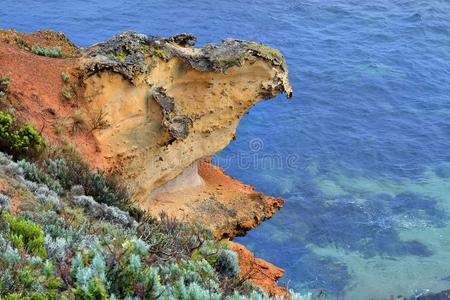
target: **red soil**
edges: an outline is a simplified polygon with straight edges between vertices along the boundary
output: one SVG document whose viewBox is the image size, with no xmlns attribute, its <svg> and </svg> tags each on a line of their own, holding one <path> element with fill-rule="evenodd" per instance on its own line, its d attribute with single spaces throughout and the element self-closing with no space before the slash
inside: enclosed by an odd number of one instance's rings
<svg viewBox="0 0 450 300">
<path fill-rule="evenodd" d="M 0 76 L 7 77 L 11 79 L 8 91 L 8 103 L 1 104 L 5 110 L 13 107 L 15 116 L 21 121 L 31 124 L 54 145 L 59 145 L 65 142 L 70 142 L 81 152 L 83 156 L 93 167 L 104 167 L 103 157 L 96 154 L 96 146 L 92 135 L 88 130 L 74 134 L 70 133 L 72 125 L 72 116 L 77 111 L 78 99 L 77 94 L 82 94 L 77 82 L 78 63 L 77 59 L 64 59 L 43 57 L 19 48 L 15 45 L 0 41 Z M 63 101 L 61 96 L 64 86 L 72 85 L 75 89 L 75 96 L 69 101 Z M 62 134 L 56 135 L 54 126 L 57 119 L 65 125 Z M 62 76 L 63 71 L 69 73 L 73 83 L 63 83 Z"/>
</svg>

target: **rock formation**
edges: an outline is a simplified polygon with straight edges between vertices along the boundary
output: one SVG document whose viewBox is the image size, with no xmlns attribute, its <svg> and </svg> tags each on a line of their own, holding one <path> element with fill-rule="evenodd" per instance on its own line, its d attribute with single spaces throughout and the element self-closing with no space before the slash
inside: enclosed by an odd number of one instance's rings
<svg viewBox="0 0 450 300">
<path fill-rule="evenodd" d="M 205 175 L 210 173 L 223 174 L 203 160 L 223 149 L 233 139 L 241 116 L 259 100 L 270 98 L 284 91 L 290 97 L 291 89 L 288 82 L 286 62 L 279 52 L 261 44 L 237 40 L 226 40 L 220 45 L 208 45 L 203 48 L 192 48 L 196 38 L 186 34 L 165 39 L 133 33 L 124 33 L 104 42 L 85 49 L 82 61 L 84 88 L 82 109 L 89 119 L 96 119 L 98 114 L 103 114 L 108 125 L 93 131 L 98 147 L 99 154 L 105 158 L 105 166 L 107 170 L 118 175 L 128 183 L 141 206 L 150 211 L 157 212 L 162 209 L 189 221 L 211 219 L 213 225 L 206 220 L 205 225 L 212 227 L 218 236 L 225 237 L 243 233 L 271 215 L 282 204 L 281 200 L 263 196 L 244 186 L 225 179 L 224 174 L 217 183 L 199 175 L 198 168 Z M 231 185 L 222 184 L 224 192 L 220 192 L 221 178 Z M 246 216 L 237 210 L 246 211 Z"/>
<path fill-rule="evenodd" d="M 0 30 L 0 71 L 11 78 L 7 109 L 14 110 L 17 117 L 34 125 L 53 144 L 67 148 L 71 143 L 93 168 L 99 168 L 116 175 L 129 186 L 138 205 L 152 214 L 157 214 L 162 210 L 185 221 L 200 223 L 212 229 L 217 238 L 231 238 L 243 234 L 274 214 L 283 205 L 283 200 L 264 195 L 228 176 L 219 168 L 211 164 L 210 157 L 227 146 L 234 137 L 240 118 L 256 103 L 283 93 L 290 97 L 292 92 L 288 79 L 287 65 L 279 51 L 258 43 L 238 40 L 225 40 L 219 45 L 210 44 L 200 48 L 194 48 L 196 39 L 192 35 L 182 34 L 167 38 L 154 37 L 130 32 L 117 35 L 107 41 L 82 49 L 75 47 L 63 34 L 45 31 L 29 34 Z M 61 58 L 51 58 L 33 54 L 34 45 L 41 47 L 57 47 L 61 52 Z M 272 282 L 283 272 L 275 272 Z M 238 251 L 246 255 L 240 247 Z"/>
<path fill-rule="evenodd" d="M 276 281 L 284 275 L 285 271 L 282 269 L 264 260 L 255 257 L 252 252 L 242 245 L 237 243 L 231 242 L 231 248 L 238 254 L 241 272 L 240 277 L 245 280 L 248 280 L 255 285 L 261 287 L 269 296 L 281 296 L 289 299 L 289 294 L 288 290 L 277 285 Z"/>
</svg>

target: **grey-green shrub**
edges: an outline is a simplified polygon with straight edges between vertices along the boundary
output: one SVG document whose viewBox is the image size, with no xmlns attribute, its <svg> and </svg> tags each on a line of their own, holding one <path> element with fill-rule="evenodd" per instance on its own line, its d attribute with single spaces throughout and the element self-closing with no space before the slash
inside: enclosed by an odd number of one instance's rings
<svg viewBox="0 0 450 300">
<path fill-rule="evenodd" d="M 215 265 L 217 271 L 221 274 L 228 277 L 234 277 L 238 275 L 240 271 L 239 264 L 239 260 L 237 255 L 235 251 L 229 250 L 222 250 L 219 255 L 217 259 L 217 261 Z"/>
<path fill-rule="evenodd" d="M 5 209 L 8 210 L 9 210 L 11 205 L 11 201 L 9 197 L 8 196 L 1 193 L 0 194 L 0 212 Z"/>
<path fill-rule="evenodd" d="M 61 262 L 65 260 L 67 253 L 70 248 L 69 247 L 69 243 L 66 239 L 62 237 L 58 237 L 54 240 L 48 233 L 45 237 L 44 242 L 44 247 L 45 247 L 47 251 L 48 257 L 56 260 L 59 262 Z"/>
<path fill-rule="evenodd" d="M 82 196 L 75 196 L 71 197 L 72 200 L 76 205 L 84 207 L 86 209 L 86 213 L 90 214 L 94 217 L 104 219 L 128 227 L 132 228 L 136 228 L 138 224 L 129 214 L 128 212 L 123 211 L 118 208 L 113 206 L 109 206 L 103 203 L 96 202 L 92 196 L 80 195 Z"/>
<path fill-rule="evenodd" d="M 6 94 L 8 90 L 10 82 L 10 79 L 11 78 L 0 75 L 0 100 L 5 101 L 7 98 L 7 94 Z"/>
<path fill-rule="evenodd" d="M 60 47 L 49 47 L 33 46 L 31 50 L 32 52 L 33 53 L 42 56 L 50 57 L 54 58 L 58 58 L 62 57 L 62 51 Z"/>
</svg>

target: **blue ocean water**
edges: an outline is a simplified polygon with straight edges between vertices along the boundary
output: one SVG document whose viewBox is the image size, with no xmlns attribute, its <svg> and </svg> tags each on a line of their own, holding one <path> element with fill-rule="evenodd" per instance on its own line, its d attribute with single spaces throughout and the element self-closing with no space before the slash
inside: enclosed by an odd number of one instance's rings
<svg viewBox="0 0 450 300">
<path fill-rule="evenodd" d="M 77 44 L 83 46 L 97 42 L 121 31 L 132 30 L 149 34 L 166 36 L 182 32 L 189 32 L 199 36 L 199 44 L 217 42 L 226 37 L 256 40 L 280 49 L 287 58 L 294 95 L 292 100 L 277 99 L 258 104 L 242 121 L 238 130 L 238 139 L 215 157 L 216 162 L 225 167 L 230 174 L 268 194 L 283 197 L 287 200 L 285 207 L 272 219 L 239 240 L 254 250 L 256 254 L 284 268 L 287 272 L 282 281 L 290 287 L 300 291 L 325 291 L 329 299 L 389 299 L 390 295 L 411 295 L 450 288 L 450 4 L 449 0 L 303 1 L 298 0 L 210 1 L 203 0 L 175 1 L 24 0 L 20 1 L 1 0 L 0 27 L 28 31 L 47 28 L 65 32 Z"/>
</svg>

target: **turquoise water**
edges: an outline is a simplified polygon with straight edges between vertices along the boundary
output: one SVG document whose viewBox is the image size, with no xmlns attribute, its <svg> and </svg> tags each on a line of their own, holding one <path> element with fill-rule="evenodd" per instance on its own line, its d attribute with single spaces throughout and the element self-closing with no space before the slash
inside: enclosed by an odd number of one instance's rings
<svg viewBox="0 0 450 300">
<path fill-rule="evenodd" d="M 289 63 L 291 81 L 295 92 L 292 100 L 277 99 L 258 104 L 240 123 L 237 140 L 215 157 L 216 162 L 225 167 L 230 174 L 268 194 L 284 197 L 287 201 L 285 207 L 272 219 L 239 240 L 251 248 L 259 255 L 286 269 L 286 275 L 282 281 L 297 290 L 315 292 L 324 290 L 330 299 L 388 299 L 391 294 L 407 296 L 450 288 L 450 2 L 446 0 L 362 1 L 193 1 L 59 1 L 3 0 L 0 12 L 0 27 L 12 27 L 24 31 L 48 28 L 64 31 L 79 45 L 89 45 L 126 29 L 160 36 L 190 31 L 198 36 L 200 44 L 219 41 L 222 37 L 235 37 L 260 41 L 281 49 Z"/>
</svg>

